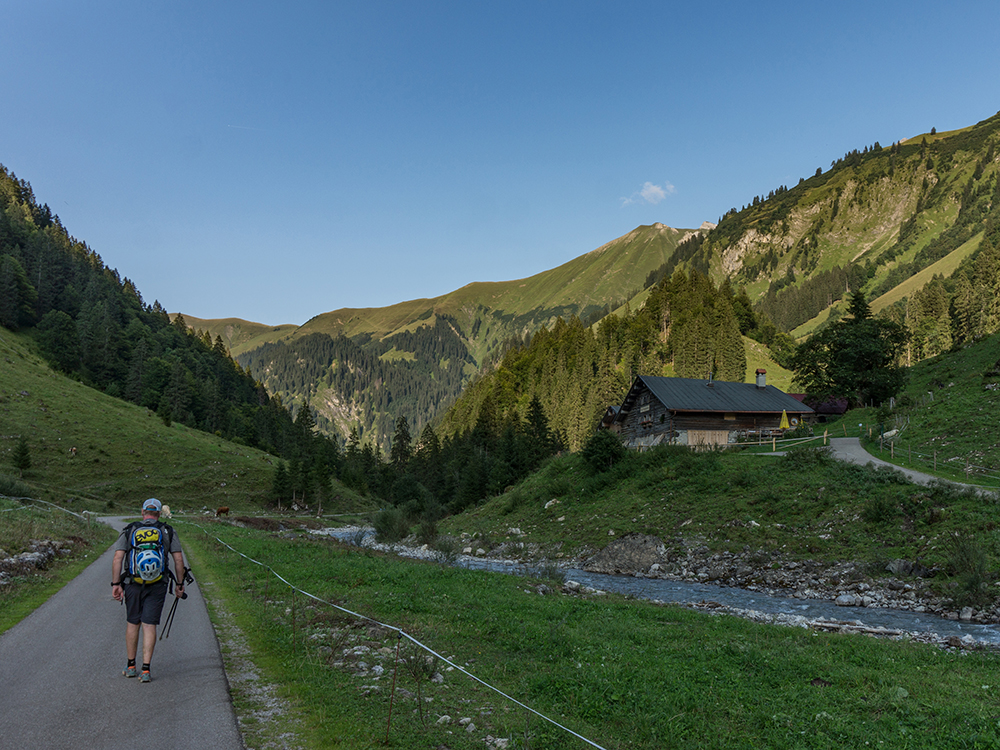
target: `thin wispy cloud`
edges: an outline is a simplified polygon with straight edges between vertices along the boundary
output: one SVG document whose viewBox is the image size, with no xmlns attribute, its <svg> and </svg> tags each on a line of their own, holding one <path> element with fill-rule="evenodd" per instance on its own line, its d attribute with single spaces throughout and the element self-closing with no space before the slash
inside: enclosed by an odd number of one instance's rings
<svg viewBox="0 0 1000 750">
<path fill-rule="evenodd" d="M 674 186 L 668 182 L 659 185 L 646 181 L 640 189 L 634 192 L 631 196 L 621 198 L 622 206 L 626 206 L 638 203 L 644 203 L 650 205 L 655 205 L 662 201 L 669 195 L 674 194 L 676 190 Z"/>
</svg>

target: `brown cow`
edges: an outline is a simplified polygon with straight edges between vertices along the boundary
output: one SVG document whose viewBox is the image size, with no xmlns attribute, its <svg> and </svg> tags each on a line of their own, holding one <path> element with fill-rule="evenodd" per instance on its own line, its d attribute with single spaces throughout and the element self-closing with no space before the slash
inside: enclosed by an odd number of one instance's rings
<svg viewBox="0 0 1000 750">
<path fill-rule="evenodd" d="M 224 506 L 217 508 L 216 515 L 217 518 L 224 515 L 228 516 L 229 512 L 229 506 Z"/>
</svg>

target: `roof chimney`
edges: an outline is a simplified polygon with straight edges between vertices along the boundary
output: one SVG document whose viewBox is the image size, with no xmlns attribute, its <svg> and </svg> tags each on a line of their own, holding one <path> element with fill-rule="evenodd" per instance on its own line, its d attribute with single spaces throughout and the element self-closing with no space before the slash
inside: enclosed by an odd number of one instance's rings
<svg viewBox="0 0 1000 750">
<path fill-rule="evenodd" d="M 766 388 L 766 370 L 758 368 L 756 371 L 756 387 L 760 389 Z"/>
</svg>

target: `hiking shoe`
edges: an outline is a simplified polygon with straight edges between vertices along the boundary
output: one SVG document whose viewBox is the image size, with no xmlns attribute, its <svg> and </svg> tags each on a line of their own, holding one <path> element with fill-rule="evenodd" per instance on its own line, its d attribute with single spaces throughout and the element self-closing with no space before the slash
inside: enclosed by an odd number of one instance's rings
<svg viewBox="0 0 1000 750">
<path fill-rule="evenodd" d="M 134 665 L 130 666 L 127 666 L 125 670 L 123 670 L 123 676 L 129 678 L 133 678 L 137 676 L 137 667 Z"/>
<path fill-rule="evenodd" d="M 151 676 L 149 670 L 143 670 L 140 676 L 140 682 L 147 683 L 151 681 Z"/>
</svg>

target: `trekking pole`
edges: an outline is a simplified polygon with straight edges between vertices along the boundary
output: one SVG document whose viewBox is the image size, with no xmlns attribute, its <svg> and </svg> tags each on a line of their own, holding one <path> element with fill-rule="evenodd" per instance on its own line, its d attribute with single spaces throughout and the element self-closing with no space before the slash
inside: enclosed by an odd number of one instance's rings
<svg viewBox="0 0 1000 750">
<path fill-rule="evenodd" d="M 176 596 L 166 619 L 163 631 L 158 640 L 162 640 L 169 635 L 170 630 L 176 610 L 179 599 L 186 599 L 188 595 L 185 591 L 180 597 Z M 189 568 L 186 568 L 181 579 L 184 583 L 193 583 L 194 581 Z"/>
<path fill-rule="evenodd" d="M 169 632 L 171 627 L 176 610 L 178 601 L 187 598 L 187 594 L 183 593 L 180 597 L 176 597 L 169 612 L 166 620 L 164 629 L 160 636 L 159 640 L 169 636 Z"/>
</svg>

